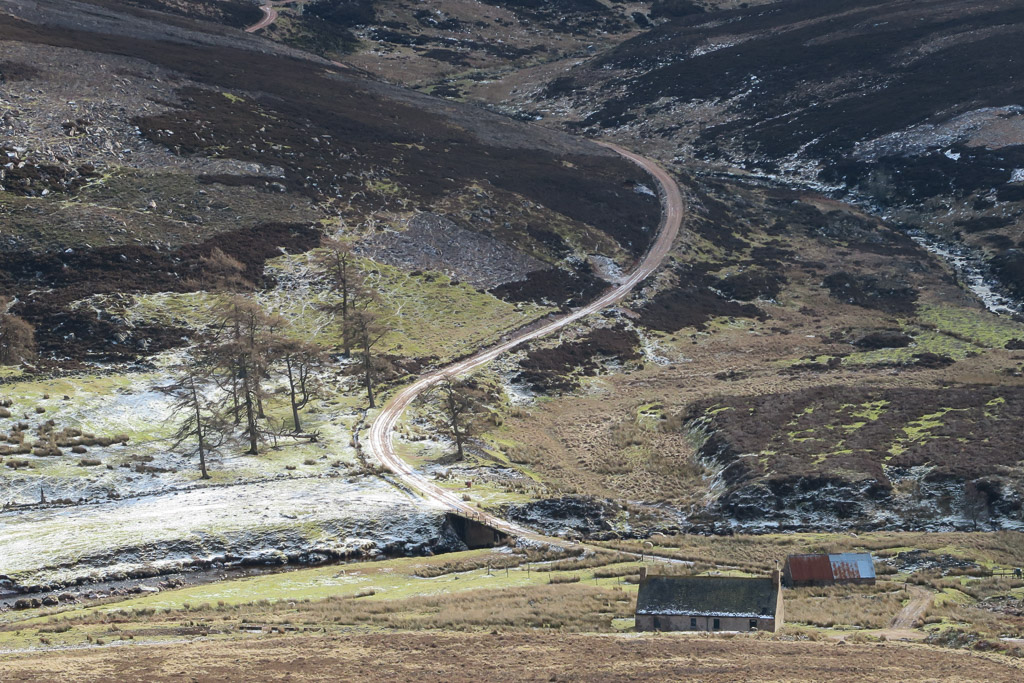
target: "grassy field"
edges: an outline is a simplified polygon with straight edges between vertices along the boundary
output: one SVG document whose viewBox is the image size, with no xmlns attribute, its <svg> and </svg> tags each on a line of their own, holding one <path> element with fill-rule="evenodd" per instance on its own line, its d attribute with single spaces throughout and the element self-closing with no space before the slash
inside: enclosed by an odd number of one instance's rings
<svg viewBox="0 0 1024 683">
<path fill-rule="evenodd" d="M 186 646 L 161 644 L 98 648 L 3 658 L 4 671 L 13 681 L 49 681 L 72 677 L 77 680 L 99 680 L 115 674 L 122 681 L 233 680 L 335 680 L 340 671 L 346 680 L 459 681 L 631 681 L 661 677 L 673 680 L 731 681 L 742 680 L 832 681 L 862 680 L 865 675 L 900 681 L 966 680 L 1017 681 L 1024 672 L 1017 663 L 1004 658 L 895 643 L 866 645 L 811 642 L 780 642 L 741 636 L 732 639 L 659 636 L 638 638 L 609 635 L 557 635 L 542 632 L 497 632 L 489 633 L 351 633 L 256 637 L 230 641 L 195 638 Z"/>
<path fill-rule="evenodd" d="M 0 651 L 18 652 L 43 648 L 91 646 L 116 640 L 142 642 L 176 641 L 200 635 L 216 640 L 279 632 L 374 633 L 385 631 L 452 631 L 481 632 L 493 630 L 613 633 L 630 630 L 641 563 L 611 550 L 570 553 L 504 548 L 425 557 L 324 566 L 167 590 L 151 595 L 0 613 Z M 874 552 L 880 579 L 876 585 L 786 590 L 786 627 L 782 639 L 877 638 L 908 601 L 907 585 L 931 593 L 933 603 L 919 625 L 921 637 L 960 633 L 954 645 L 1020 654 L 1012 642 L 998 640 L 999 636 L 1024 637 L 1024 618 L 1015 615 L 1014 607 L 1024 596 L 1024 580 L 984 575 L 988 570 L 1021 562 L 1021 534 L 927 534 L 803 535 L 751 537 L 663 537 L 653 549 L 638 542 L 617 542 L 619 548 L 646 552 L 649 573 L 751 575 L 772 566 L 772 560 L 793 552 L 867 550 Z M 970 562 L 973 569 L 923 568 L 899 570 L 891 557 L 913 550 L 927 552 L 923 559 L 947 556 Z M 652 561 L 651 552 L 692 561 L 673 565 Z"/>
<path fill-rule="evenodd" d="M 873 532 L 860 534 L 844 533 L 811 533 L 744 535 L 717 537 L 686 535 L 673 536 L 655 535 L 649 540 L 657 554 L 705 564 L 734 566 L 751 570 L 767 571 L 777 562 L 781 565 L 788 554 L 809 553 L 872 552 L 876 558 L 888 558 L 909 550 L 923 550 L 935 554 L 946 554 L 976 563 L 987 568 L 1010 568 L 1024 565 L 1024 534 L 1016 532 L 974 533 Z M 621 550 L 640 552 L 644 550 L 646 541 L 622 540 L 598 544 Z"/>
</svg>

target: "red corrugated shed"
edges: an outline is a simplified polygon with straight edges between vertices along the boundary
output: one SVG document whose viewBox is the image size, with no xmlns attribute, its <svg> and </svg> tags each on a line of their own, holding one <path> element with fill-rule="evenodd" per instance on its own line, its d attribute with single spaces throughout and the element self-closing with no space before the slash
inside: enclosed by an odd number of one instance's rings
<svg viewBox="0 0 1024 683">
<path fill-rule="evenodd" d="M 820 554 L 811 554 L 807 555 L 790 555 L 787 559 L 788 575 L 791 581 L 796 584 L 808 582 L 832 583 L 834 579 L 832 565 L 828 555 Z"/>
</svg>

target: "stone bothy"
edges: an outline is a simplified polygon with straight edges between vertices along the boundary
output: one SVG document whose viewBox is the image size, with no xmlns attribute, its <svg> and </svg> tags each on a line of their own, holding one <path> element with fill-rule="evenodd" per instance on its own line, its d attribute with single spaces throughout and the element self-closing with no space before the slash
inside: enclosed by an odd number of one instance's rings
<svg viewBox="0 0 1024 683">
<path fill-rule="evenodd" d="M 774 571 L 771 578 L 753 578 L 708 576 L 692 577 L 652 576 L 642 578 L 639 588 L 635 618 L 637 631 L 761 631 L 776 632 L 783 624 L 783 603 L 778 571 Z"/>
</svg>

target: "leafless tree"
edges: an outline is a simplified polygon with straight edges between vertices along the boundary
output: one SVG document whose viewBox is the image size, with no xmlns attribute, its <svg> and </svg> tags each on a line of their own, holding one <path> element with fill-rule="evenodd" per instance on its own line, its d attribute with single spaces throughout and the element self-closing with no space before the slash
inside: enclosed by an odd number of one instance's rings
<svg viewBox="0 0 1024 683">
<path fill-rule="evenodd" d="M 8 312 L 12 301 L 6 297 L 0 296 L 0 365 L 14 365 L 33 358 L 35 354 L 35 339 L 33 326 L 23 319 Z"/>
<path fill-rule="evenodd" d="M 348 324 L 348 332 L 355 346 L 359 349 L 361 356 L 363 383 L 367 393 L 369 408 L 375 408 L 374 385 L 375 377 L 374 358 L 372 354 L 373 348 L 388 333 L 388 328 L 382 323 L 377 314 L 368 308 L 362 307 L 349 313 Z"/>
<path fill-rule="evenodd" d="M 323 249 L 316 258 L 316 263 L 321 273 L 325 276 L 332 291 L 340 297 L 340 303 L 326 307 L 331 312 L 340 316 L 343 334 L 343 350 L 346 357 L 350 355 L 353 340 L 349 333 L 353 330 L 348 324 L 350 315 L 356 307 L 355 303 L 363 284 L 362 274 L 355 265 L 353 245 L 350 241 L 324 238 L 321 243 Z"/>
<path fill-rule="evenodd" d="M 979 522 L 988 522 L 991 518 L 991 509 L 989 491 L 990 487 L 985 481 L 965 481 L 964 492 L 964 508 L 965 516 L 972 521 L 974 531 L 978 529 Z"/>
<path fill-rule="evenodd" d="M 437 396 L 442 406 L 445 423 L 456 443 L 457 455 L 460 460 L 464 459 L 464 445 L 467 440 L 476 434 L 480 424 L 479 416 L 485 408 L 485 393 L 472 381 L 457 381 L 447 377 L 438 384 L 433 393 Z"/>
<path fill-rule="evenodd" d="M 290 402 L 293 418 L 294 431 L 298 433 L 302 430 L 299 411 L 307 405 L 317 394 L 319 386 L 315 379 L 314 372 L 324 359 L 323 351 L 316 344 L 295 340 L 283 340 L 279 345 L 276 354 L 284 364 L 286 378 L 288 382 Z"/>
<path fill-rule="evenodd" d="M 217 410 L 216 403 L 208 399 L 203 391 L 208 382 L 206 378 L 207 373 L 196 363 L 190 363 L 185 365 L 172 383 L 158 389 L 173 399 L 169 416 L 177 425 L 172 437 L 174 449 L 190 443 L 189 453 L 198 455 L 201 475 L 203 479 L 210 479 L 207 466 L 207 454 L 218 447 L 223 441 L 226 430 L 222 413 Z"/>
<path fill-rule="evenodd" d="M 215 367 L 219 370 L 233 398 L 235 423 L 245 422 L 245 433 L 249 442 L 249 454 L 257 455 L 259 451 L 260 432 L 258 420 L 263 414 L 262 405 L 264 396 L 263 381 L 267 374 L 276 344 L 275 332 L 282 324 L 280 317 L 268 315 L 253 297 L 237 295 L 227 300 L 218 310 L 220 321 L 220 337 L 211 352 Z"/>
</svg>

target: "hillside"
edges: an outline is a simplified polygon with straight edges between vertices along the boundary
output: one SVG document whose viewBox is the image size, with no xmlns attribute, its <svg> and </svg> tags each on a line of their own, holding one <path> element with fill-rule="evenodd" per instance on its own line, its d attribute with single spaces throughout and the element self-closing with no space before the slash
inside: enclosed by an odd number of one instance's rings
<svg viewBox="0 0 1024 683">
<path fill-rule="evenodd" d="M 1024 10 L 1015 0 L 748 0 L 0 0 L 0 679 L 258 679 L 535 680 L 750 679 L 1019 680 L 1024 660 L 1024 279 L 1024 97 L 1019 66 Z M 777 588 L 785 606 L 770 622 L 702 619 L 709 632 L 644 634 L 633 616 L 648 575 L 762 583 L 794 554 L 870 553 L 870 581 Z"/>
<path fill-rule="evenodd" d="M 816 189 L 865 206 L 903 230 L 934 236 L 999 283 L 998 290 L 1015 301 L 1021 298 L 1020 228 L 1024 155 L 1020 104 L 1024 96 L 1017 46 L 1022 38 L 1022 9 L 1017 2 L 969 3 L 945 1 L 873 3 L 856 0 L 792 1 L 672 19 L 564 73 L 518 101 L 574 129 L 628 139 L 663 158 L 693 161 L 713 171 Z"/>
<path fill-rule="evenodd" d="M 374 369 L 383 392 L 425 367 L 460 356 L 565 306 L 576 305 L 606 285 L 592 264 L 627 267 L 645 251 L 659 220 L 659 204 L 641 170 L 601 146 L 382 83 L 360 72 L 211 23 L 207 3 L 5 2 L 0 16 L 4 167 L 0 171 L 0 219 L 4 223 L 0 283 L 7 313 L 35 328 L 35 357 L 4 367 L 0 499 L 7 505 L 4 587 L 60 584 L 90 575 L 95 579 L 162 562 L 165 570 L 223 562 L 299 561 L 315 549 L 322 558 L 447 548 L 442 514 L 377 477 L 358 447 L 366 415 L 360 377 L 342 351 L 340 323 L 326 312 L 335 300 L 316 265 L 322 237 L 344 238 L 355 245 L 354 267 L 372 290 L 367 303 L 387 326 Z M 316 369 L 318 392 L 306 419 L 311 437 L 288 437 L 291 419 L 278 368 L 259 407 L 265 414 L 260 458 L 246 457 L 235 433 L 212 458 L 213 480 L 203 480 L 181 444 L 174 445 L 171 401 L 163 392 L 204 339 L 216 333 L 223 304 L 237 294 L 288 320 L 291 342 L 310 342 L 329 356 Z M 186 498 L 207 512 L 178 520 L 166 513 Z M 68 543 L 38 545 L 75 525 L 91 529 Z M 270 513 L 246 506 L 252 494 L 271 504 Z"/>
<path fill-rule="evenodd" d="M 528 112 L 542 125 L 618 140 L 670 165 L 690 190 L 693 233 L 676 266 L 632 305 L 633 342 L 607 348 L 608 369 L 572 358 L 588 340 L 536 352 L 522 362 L 523 376 L 541 389 L 570 388 L 574 395 L 507 425 L 517 458 L 562 483 L 562 491 L 651 504 L 671 500 L 680 512 L 661 521 L 670 528 L 966 528 L 1021 524 L 1021 460 L 1007 441 L 1018 431 L 1017 410 L 993 411 L 1012 402 L 1020 384 L 1021 236 L 1021 84 L 1015 47 L 1022 37 L 1018 3 L 803 1 L 795 0 L 744 7 L 702 5 L 709 11 L 658 17 L 651 28 L 593 57 L 570 60 L 547 70 L 509 72 L 471 95 L 512 111 Z M 590 513 L 606 522 L 578 525 L 583 532 L 623 533 L 621 508 L 596 506 Z M 625 364 L 629 377 L 619 377 L 614 360 Z M 555 371 L 570 374 L 569 383 L 549 377 Z"/>
</svg>

